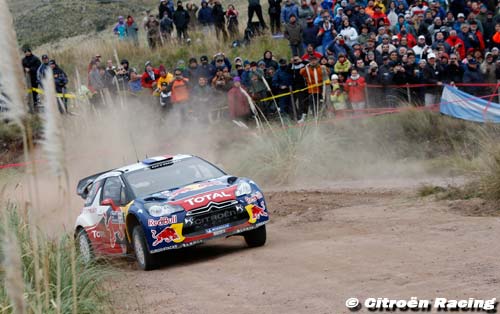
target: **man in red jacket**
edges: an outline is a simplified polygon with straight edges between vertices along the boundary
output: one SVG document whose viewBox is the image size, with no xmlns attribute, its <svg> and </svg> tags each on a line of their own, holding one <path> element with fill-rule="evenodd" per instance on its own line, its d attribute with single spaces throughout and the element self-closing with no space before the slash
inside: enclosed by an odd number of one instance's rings
<svg viewBox="0 0 500 314">
<path fill-rule="evenodd" d="M 366 83 L 364 78 L 360 75 L 356 69 L 352 69 L 350 78 L 346 82 L 345 89 L 348 94 L 349 99 L 352 106 L 354 110 L 359 110 L 364 109 L 366 104 L 365 99 L 365 87 Z"/>
<path fill-rule="evenodd" d="M 160 76 L 160 73 L 158 69 L 154 68 L 153 67 L 151 62 L 147 61 L 145 64 L 145 71 L 142 76 L 141 79 L 141 83 L 142 87 L 146 89 L 150 89 L 152 93 L 153 92 L 157 85 L 157 81 Z"/>
</svg>

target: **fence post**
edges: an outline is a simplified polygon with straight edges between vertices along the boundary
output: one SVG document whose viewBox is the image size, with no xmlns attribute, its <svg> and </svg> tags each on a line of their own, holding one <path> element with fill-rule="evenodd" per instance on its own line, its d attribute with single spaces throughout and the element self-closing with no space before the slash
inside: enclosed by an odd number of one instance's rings
<svg viewBox="0 0 500 314">
<path fill-rule="evenodd" d="M 500 93 L 498 93 L 500 89 L 499 88 L 500 84 L 500 80 L 497 80 L 497 83 L 496 88 L 494 93 L 497 93 L 498 95 L 498 102 L 500 105 Z"/>
<path fill-rule="evenodd" d="M 408 102 L 410 105 L 412 101 L 411 96 L 411 91 L 409 85 L 409 83 L 406 83 L 407 95 Z"/>
<path fill-rule="evenodd" d="M 369 95 L 368 91 L 368 87 L 366 83 L 364 87 L 365 96 L 366 104 L 366 108 L 371 108 L 370 103 L 370 97 L 368 97 Z"/>
</svg>

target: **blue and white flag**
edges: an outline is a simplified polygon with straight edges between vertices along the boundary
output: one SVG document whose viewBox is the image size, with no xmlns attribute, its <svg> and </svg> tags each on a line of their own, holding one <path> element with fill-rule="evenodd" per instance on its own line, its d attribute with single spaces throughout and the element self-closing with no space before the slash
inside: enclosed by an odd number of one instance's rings
<svg viewBox="0 0 500 314">
<path fill-rule="evenodd" d="M 459 89 L 446 85 L 443 90 L 440 105 L 440 112 L 453 117 L 476 122 L 489 122 L 500 123 L 500 104 L 488 101 L 491 99 L 482 99 L 459 90 Z M 497 101 L 497 96 L 494 96 L 493 100 Z"/>
</svg>

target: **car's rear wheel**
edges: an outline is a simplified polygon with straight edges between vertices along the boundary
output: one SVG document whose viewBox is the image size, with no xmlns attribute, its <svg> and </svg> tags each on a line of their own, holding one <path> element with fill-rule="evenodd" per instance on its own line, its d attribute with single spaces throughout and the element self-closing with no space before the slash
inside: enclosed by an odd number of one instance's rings
<svg viewBox="0 0 500 314">
<path fill-rule="evenodd" d="M 262 246 L 265 244 L 266 240 L 266 227 L 267 226 L 263 225 L 262 226 L 252 230 L 248 231 L 243 234 L 246 242 L 249 247 L 257 247 Z"/>
<path fill-rule="evenodd" d="M 77 241 L 79 252 L 80 255 L 83 262 L 87 264 L 92 262 L 94 259 L 94 254 L 93 249 L 88 236 L 85 230 L 81 228 L 78 232 L 77 237 Z"/>
<path fill-rule="evenodd" d="M 143 270 L 150 270 L 154 269 L 155 265 L 155 260 L 153 254 L 150 253 L 148 248 L 143 230 L 141 226 L 138 225 L 134 227 L 133 232 L 132 242 L 136 257 L 139 268 Z"/>
</svg>

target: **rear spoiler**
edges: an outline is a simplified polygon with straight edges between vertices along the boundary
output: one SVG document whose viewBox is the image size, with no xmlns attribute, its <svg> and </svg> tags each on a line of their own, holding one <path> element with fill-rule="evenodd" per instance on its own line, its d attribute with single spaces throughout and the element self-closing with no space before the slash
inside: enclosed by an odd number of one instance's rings
<svg viewBox="0 0 500 314">
<path fill-rule="evenodd" d="M 112 171 L 113 170 L 109 170 L 107 171 L 101 172 L 84 178 L 80 180 L 79 181 L 77 185 L 76 193 L 84 199 L 86 199 L 89 192 L 89 189 L 92 184 L 96 178 L 105 173 Z"/>
</svg>

